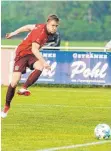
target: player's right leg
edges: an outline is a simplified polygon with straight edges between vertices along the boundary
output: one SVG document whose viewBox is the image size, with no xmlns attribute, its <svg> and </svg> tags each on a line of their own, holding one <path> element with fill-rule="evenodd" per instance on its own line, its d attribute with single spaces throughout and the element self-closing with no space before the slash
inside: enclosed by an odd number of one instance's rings
<svg viewBox="0 0 111 151">
<path fill-rule="evenodd" d="M 19 89 L 17 93 L 20 95 L 29 96 L 31 94 L 29 90 L 27 88 L 29 87 L 37 81 L 41 74 L 43 69 L 43 65 L 39 62 L 41 61 L 38 61 L 35 57 L 31 59 L 31 62 L 29 62 L 29 66 L 30 65 L 33 67 L 29 69 L 31 69 L 31 70 L 35 69 L 29 76 L 25 83 L 24 84 L 21 89 Z"/>
<path fill-rule="evenodd" d="M 21 72 L 13 72 L 12 79 L 12 80 L 9 86 L 8 87 L 8 88 L 6 96 L 6 102 L 4 108 L 1 113 L 1 117 L 4 118 L 6 117 L 8 112 L 10 108 L 10 105 L 15 93 L 15 91 L 17 84 L 19 81 L 21 77 Z"/>
</svg>

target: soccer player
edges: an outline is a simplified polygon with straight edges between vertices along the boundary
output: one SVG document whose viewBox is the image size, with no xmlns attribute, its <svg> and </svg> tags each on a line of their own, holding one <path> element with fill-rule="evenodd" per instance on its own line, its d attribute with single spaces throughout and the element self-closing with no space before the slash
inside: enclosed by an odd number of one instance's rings
<svg viewBox="0 0 111 151">
<path fill-rule="evenodd" d="M 30 29 L 32 26 L 32 30 L 16 49 L 16 53 L 14 67 L 13 71 L 12 80 L 8 88 L 6 96 L 6 102 L 4 108 L 1 113 L 1 117 L 4 118 L 6 117 L 8 112 L 10 108 L 10 105 L 15 93 L 16 86 L 20 79 L 22 74 L 26 73 L 26 67 L 31 68 L 29 69 L 34 70 L 29 76 L 25 83 L 24 83 L 22 88 L 17 92 L 20 95 L 30 95 L 30 91 L 27 88 L 36 82 L 39 77 L 41 74 L 44 68 L 48 70 L 52 69 L 51 68 L 49 64 L 47 64 L 47 63 L 39 52 L 41 47 L 47 42 L 49 36 L 55 33 L 56 33 L 58 25 L 59 25 L 59 18 L 55 15 L 50 15 L 47 20 L 47 23 L 45 24 L 38 24 L 36 27 L 32 25 L 30 25 Z M 10 34 L 7 34 L 7 38 L 8 38 L 12 37 L 12 33 L 8 33 Z"/>
<path fill-rule="evenodd" d="M 107 50 L 111 50 L 111 39 L 105 46 L 105 52 Z"/>
<path fill-rule="evenodd" d="M 54 34 L 49 36 L 47 43 L 44 45 L 46 46 L 49 47 L 47 46 L 54 47 L 59 47 L 61 42 L 60 34 L 61 33 L 57 32 Z M 56 48 L 56 50 L 57 50 L 57 49 Z"/>
</svg>

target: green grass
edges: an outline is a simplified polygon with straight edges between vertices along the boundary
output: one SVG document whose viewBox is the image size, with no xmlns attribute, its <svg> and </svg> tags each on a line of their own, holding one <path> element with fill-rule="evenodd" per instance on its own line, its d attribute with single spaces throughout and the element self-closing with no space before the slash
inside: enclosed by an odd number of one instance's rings
<svg viewBox="0 0 111 151">
<path fill-rule="evenodd" d="M 106 43 L 104 40 L 104 42 L 94 41 L 69 41 L 68 44 L 68 46 L 80 47 L 84 46 L 82 47 L 104 47 Z M 19 43 L 23 40 L 21 39 L 2 39 L 1 42 L 2 45 L 16 45 L 21 44 Z M 61 44 L 61 46 L 66 46 L 67 44 L 67 42 L 66 41 L 62 41 Z"/>
<path fill-rule="evenodd" d="M 69 41 L 68 44 L 68 46 L 81 47 L 104 47 L 105 46 L 107 42 L 103 41 L 105 42 L 93 41 Z M 64 41 L 62 41 L 61 44 L 63 46 L 67 46 L 67 43 Z"/>
<path fill-rule="evenodd" d="M 53 147 L 68 146 L 75 144 L 81 144 L 93 142 L 99 142 L 100 140 L 95 139 L 93 132 L 96 125 L 100 123 L 106 123 L 111 126 L 111 90 L 107 88 L 57 88 L 31 87 L 30 90 L 32 93 L 32 95 L 28 97 L 19 96 L 15 95 L 7 118 L 2 120 L 2 151 L 36 151 L 40 149 L 44 149 Z M 99 145 L 83 147 L 79 148 L 67 149 L 73 151 L 111 151 L 111 143 L 106 143 L 108 144 L 103 144 Z M 3 106 L 7 87 L 2 87 L 2 108 Z"/>
<path fill-rule="evenodd" d="M 2 39 L 1 41 L 1 45 L 16 45 L 21 44 L 19 43 L 23 40 L 21 39 Z"/>
</svg>

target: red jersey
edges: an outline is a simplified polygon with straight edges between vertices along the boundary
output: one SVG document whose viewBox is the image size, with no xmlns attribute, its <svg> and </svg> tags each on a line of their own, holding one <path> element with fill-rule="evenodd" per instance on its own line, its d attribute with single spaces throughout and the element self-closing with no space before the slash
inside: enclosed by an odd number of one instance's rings
<svg viewBox="0 0 111 151">
<path fill-rule="evenodd" d="M 16 51 L 16 58 L 15 60 L 29 54 L 33 54 L 32 51 L 32 43 L 35 42 L 39 44 L 41 48 L 47 41 L 48 39 L 48 34 L 46 28 L 46 24 L 39 24 L 35 26 L 35 27 L 26 37 L 17 48 Z"/>
</svg>

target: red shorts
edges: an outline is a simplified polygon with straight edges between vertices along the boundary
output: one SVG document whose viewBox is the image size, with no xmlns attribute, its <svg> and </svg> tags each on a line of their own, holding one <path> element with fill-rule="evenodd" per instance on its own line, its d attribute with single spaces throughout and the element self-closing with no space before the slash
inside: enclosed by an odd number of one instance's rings
<svg viewBox="0 0 111 151">
<path fill-rule="evenodd" d="M 13 71 L 16 72 L 21 72 L 22 74 L 26 73 L 26 69 L 27 67 L 31 69 L 32 70 L 34 70 L 33 65 L 38 59 L 32 54 L 28 54 L 30 55 L 27 55 L 15 61 L 14 66 L 14 67 Z"/>
</svg>

